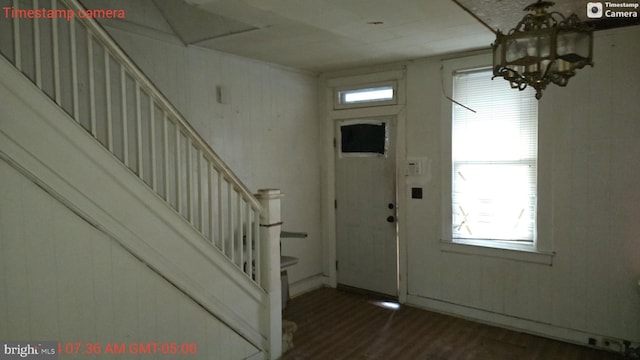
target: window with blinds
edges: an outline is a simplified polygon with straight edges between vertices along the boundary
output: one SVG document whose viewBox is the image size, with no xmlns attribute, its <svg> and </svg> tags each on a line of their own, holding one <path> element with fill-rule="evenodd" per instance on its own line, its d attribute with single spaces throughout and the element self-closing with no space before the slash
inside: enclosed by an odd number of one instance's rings
<svg viewBox="0 0 640 360">
<path fill-rule="evenodd" d="M 491 81 L 492 69 L 457 71 L 453 75 L 453 98 L 470 109 L 453 104 L 452 117 L 452 241 L 477 240 L 488 240 L 521 243 L 532 243 L 535 238 L 535 229 L 537 194 L 537 102 L 531 90 L 519 91 L 511 88 L 503 81 Z"/>
</svg>

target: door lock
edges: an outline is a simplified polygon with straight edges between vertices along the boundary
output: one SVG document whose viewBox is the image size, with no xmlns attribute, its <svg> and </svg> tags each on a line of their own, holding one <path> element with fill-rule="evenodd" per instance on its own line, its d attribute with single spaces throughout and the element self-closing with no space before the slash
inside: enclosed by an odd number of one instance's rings
<svg viewBox="0 0 640 360">
<path fill-rule="evenodd" d="M 395 217 L 391 215 L 389 216 L 388 216 L 386 220 L 388 221 L 386 222 L 393 223 L 394 223 L 396 219 L 395 218 Z"/>
</svg>

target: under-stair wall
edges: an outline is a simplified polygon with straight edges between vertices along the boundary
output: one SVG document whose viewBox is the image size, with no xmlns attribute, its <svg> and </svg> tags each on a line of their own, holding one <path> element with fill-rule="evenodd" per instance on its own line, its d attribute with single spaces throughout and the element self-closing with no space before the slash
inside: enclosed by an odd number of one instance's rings
<svg viewBox="0 0 640 360">
<path fill-rule="evenodd" d="M 2 160 L 0 164 L 0 238 L 0 270 L 3 280 L 0 287 L 0 340 L 54 340 L 60 341 L 60 359 L 73 358 L 87 351 L 89 343 L 106 358 L 116 358 L 109 348 L 115 348 L 119 359 L 139 358 L 136 353 L 152 349 L 149 358 L 161 358 L 174 352 L 184 358 L 203 359 L 245 359 L 260 355 L 261 351 L 228 327 L 192 298 L 130 252 L 111 234 L 95 225 L 92 219 L 65 204 L 48 188 L 41 188 L 30 175 Z M 74 344 L 83 344 L 80 350 Z"/>
</svg>

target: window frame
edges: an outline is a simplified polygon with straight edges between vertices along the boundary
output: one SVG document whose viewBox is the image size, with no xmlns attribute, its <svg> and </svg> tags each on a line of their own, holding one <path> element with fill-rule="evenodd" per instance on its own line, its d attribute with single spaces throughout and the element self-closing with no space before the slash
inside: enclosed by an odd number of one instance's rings
<svg viewBox="0 0 640 360">
<path fill-rule="evenodd" d="M 532 242 L 519 243 L 497 240 L 453 239 L 452 231 L 452 192 L 453 188 L 452 169 L 453 165 L 452 152 L 452 109 L 454 105 L 450 98 L 453 86 L 453 77 L 455 72 L 491 67 L 492 59 L 490 52 L 466 57 L 443 60 L 441 68 L 442 89 L 444 93 L 441 103 L 442 124 L 441 129 L 442 170 L 441 175 L 442 185 L 441 212 L 442 216 L 441 227 L 441 251 L 445 252 L 494 257 L 548 265 L 552 264 L 554 254 L 551 250 L 551 239 L 545 231 L 543 239 L 540 235 L 540 211 L 551 211 L 549 204 L 540 198 L 541 176 L 546 176 L 546 172 L 540 173 L 541 150 L 539 145 L 537 154 L 538 168 L 536 191 L 537 195 L 536 227 L 534 231 L 534 238 Z M 538 122 L 538 145 L 540 142 L 540 122 Z M 541 111 L 538 107 L 538 119 L 540 119 Z M 509 85 L 505 82 L 505 86 Z"/>
</svg>

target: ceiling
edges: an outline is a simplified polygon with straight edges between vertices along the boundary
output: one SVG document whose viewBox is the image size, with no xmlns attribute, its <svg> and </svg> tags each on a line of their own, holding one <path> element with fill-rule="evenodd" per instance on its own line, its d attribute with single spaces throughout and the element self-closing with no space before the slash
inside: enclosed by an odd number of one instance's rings
<svg viewBox="0 0 640 360">
<path fill-rule="evenodd" d="M 91 7 L 127 7 L 127 22 L 175 34 L 184 44 L 202 47 L 314 72 L 321 72 L 400 61 L 469 50 L 488 48 L 495 38 L 493 31 L 497 29 L 505 31 L 515 26 L 525 13 L 522 9 L 534 0 L 137 0 L 133 2 L 122 2 L 118 0 L 92 0 L 83 2 Z M 568 15 L 573 12 L 585 18 L 585 0 L 558 0 L 552 10 Z M 154 13 L 159 20 L 154 22 Z"/>
<path fill-rule="evenodd" d="M 318 72 L 418 58 L 433 55 L 489 47 L 494 38 L 493 33 L 458 5 L 450 0 L 153 0 L 175 32 L 185 43 L 297 68 Z"/>
</svg>

